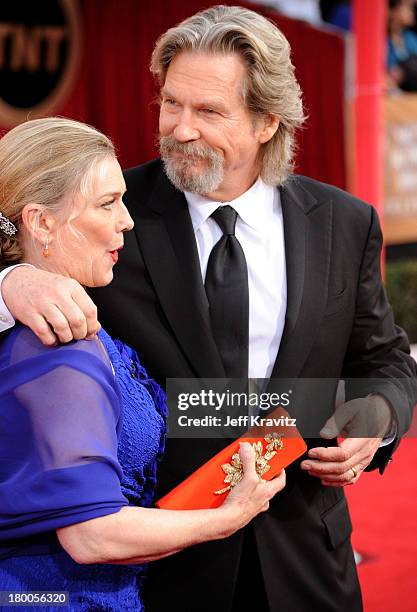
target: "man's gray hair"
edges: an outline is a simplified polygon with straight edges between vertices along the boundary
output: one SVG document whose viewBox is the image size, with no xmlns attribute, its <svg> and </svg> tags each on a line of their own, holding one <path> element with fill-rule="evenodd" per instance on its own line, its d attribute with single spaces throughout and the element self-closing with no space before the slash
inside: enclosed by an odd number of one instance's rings
<svg viewBox="0 0 417 612">
<path fill-rule="evenodd" d="M 290 47 L 288 41 L 276 26 L 270 21 L 256 12 L 241 7 L 219 5 L 200 12 L 170 29 L 158 39 L 151 60 L 151 70 L 162 87 L 170 64 L 176 55 L 184 51 L 191 51 L 226 54 L 237 53 L 243 58 L 247 67 L 247 74 L 243 87 L 243 99 L 248 109 L 254 116 L 272 114 L 278 116 L 280 123 L 277 131 L 270 141 L 261 146 L 261 176 L 267 184 L 281 185 L 293 169 L 294 142 L 295 130 L 303 123 L 304 118 L 300 87 L 295 77 L 290 57 Z"/>
</svg>

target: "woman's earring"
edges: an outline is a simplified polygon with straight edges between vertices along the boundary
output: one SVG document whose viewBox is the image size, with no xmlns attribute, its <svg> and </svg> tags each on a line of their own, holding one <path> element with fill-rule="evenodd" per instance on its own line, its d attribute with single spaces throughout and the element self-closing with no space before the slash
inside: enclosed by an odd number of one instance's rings
<svg viewBox="0 0 417 612">
<path fill-rule="evenodd" d="M 42 254 L 44 257 L 48 257 L 49 255 L 49 238 L 47 234 L 44 246 L 42 253 Z"/>
</svg>

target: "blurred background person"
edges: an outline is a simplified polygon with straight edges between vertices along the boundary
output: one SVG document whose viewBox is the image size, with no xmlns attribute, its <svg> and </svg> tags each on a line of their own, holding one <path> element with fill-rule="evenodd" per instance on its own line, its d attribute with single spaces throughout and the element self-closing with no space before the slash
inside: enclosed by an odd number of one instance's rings
<svg viewBox="0 0 417 612">
<path fill-rule="evenodd" d="M 388 33 L 388 54 L 387 61 L 388 69 L 389 85 L 396 87 L 409 92 L 417 92 L 417 35 L 412 29 L 415 24 L 415 2 L 412 0 L 389 0 Z"/>
</svg>

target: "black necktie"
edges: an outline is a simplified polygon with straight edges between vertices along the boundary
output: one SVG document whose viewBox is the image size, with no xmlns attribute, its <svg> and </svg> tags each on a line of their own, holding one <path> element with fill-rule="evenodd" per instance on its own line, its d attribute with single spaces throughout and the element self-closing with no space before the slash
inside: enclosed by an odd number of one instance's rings
<svg viewBox="0 0 417 612">
<path fill-rule="evenodd" d="M 235 235 L 235 227 L 238 213 L 228 205 L 217 208 L 211 216 L 223 231 L 223 235 L 213 248 L 209 257 L 206 275 L 205 287 L 210 309 L 212 332 L 221 356 L 227 377 L 248 378 L 249 324 L 249 298 L 247 265 L 243 250 Z"/>
</svg>

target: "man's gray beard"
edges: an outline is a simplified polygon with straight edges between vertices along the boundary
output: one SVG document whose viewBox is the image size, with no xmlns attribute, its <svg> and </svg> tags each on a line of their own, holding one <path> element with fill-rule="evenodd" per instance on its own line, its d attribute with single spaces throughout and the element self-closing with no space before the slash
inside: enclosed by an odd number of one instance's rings
<svg viewBox="0 0 417 612">
<path fill-rule="evenodd" d="M 174 137 L 168 136 L 166 137 L 160 137 L 159 147 L 166 174 L 175 187 L 181 191 L 187 191 L 197 193 L 203 195 L 216 191 L 223 181 L 224 176 L 223 161 L 221 154 L 209 147 L 200 144 L 192 143 L 179 143 Z M 196 170 L 194 164 L 194 159 L 198 157 L 202 159 L 207 163 L 207 169 L 203 170 Z M 191 157 L 175 158 L 171 156 L 171 152 L 178 152 L 184 155 L 188 155 Z"/>
</svg>

